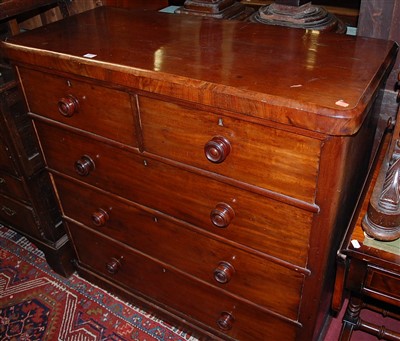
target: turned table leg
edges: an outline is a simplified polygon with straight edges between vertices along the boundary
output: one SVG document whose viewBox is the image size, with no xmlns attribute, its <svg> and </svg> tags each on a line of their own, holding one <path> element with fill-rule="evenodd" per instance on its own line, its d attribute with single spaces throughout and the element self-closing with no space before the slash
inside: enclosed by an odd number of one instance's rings
<svg viewBox="0 0 400 341">
<path fill-rule="evenodd" d="M 360 314 L 362 306 L 362 300 L 355 297 L 351 297 L 348 304 L 345 315 L 344 315 L 342 323 L 342 327 L 339 339 L 341 341 L 350 341 L 353 331 L 358 329 L 359 324 L 360 320 Z"/>
</svg>

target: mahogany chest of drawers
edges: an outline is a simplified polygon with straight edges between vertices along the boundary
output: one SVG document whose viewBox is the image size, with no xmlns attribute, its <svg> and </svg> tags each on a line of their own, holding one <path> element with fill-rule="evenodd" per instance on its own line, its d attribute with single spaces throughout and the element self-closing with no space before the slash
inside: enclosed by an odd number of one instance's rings
<svg viewBox="0 0 400 341">
<path fill-rule="evenodd" d="M 380 92 L 397 52 L 397 46 L 391 42 L 279 28 L 241 22 L 225 21 L 152 12 L 101 7 L 10 39 L 1 45 L 16 68 L 45 158 L 57 192 L 71 239 L 77 254 L 76 267 L 82 275 L 153 310 L 161 316 L 185 327 L 201 338 L 251 340 L 310 340 L 318 338 L 328 315 L 333 284 L 335 252 L 351 213 L 368 165 L 380 108 Z"/>
<path fill-rule="evenodd" d="M 49 175 L 45 169 L 45 164 L 33 126 L 28 116 L 23 97 L 10 66 L 0 64 L 0 213 L 0 222 L 23 234 L 35 243 L 45 253 L 47 261 L 55 271 L 63 275 L 69 275 L 73 270 L 70 261 L 72 250 L 62 220 L 61 213 Z"/>
</svg>

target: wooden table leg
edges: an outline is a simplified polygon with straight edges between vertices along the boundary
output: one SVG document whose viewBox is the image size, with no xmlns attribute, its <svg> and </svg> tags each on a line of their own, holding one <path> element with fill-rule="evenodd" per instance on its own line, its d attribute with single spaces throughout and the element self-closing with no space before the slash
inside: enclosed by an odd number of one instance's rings
<svg viewBox="0 0 400 341">
<path fill-rule="evenodd" d="M 363 303 L 361 299 L 355 297 L 351 297 L 348 304 L 345 315 L 344 315 L 342 323 L 342 327 L 339 339 L 341 341 L 350 341 L 353 331 L 358 329 L 359 324 L 360 320 L 360 314 Z"/>
</svg>

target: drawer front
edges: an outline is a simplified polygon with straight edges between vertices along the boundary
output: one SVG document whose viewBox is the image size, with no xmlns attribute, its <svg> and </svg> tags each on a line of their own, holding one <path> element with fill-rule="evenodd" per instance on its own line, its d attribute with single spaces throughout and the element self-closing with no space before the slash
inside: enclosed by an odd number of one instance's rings
<svg viewBox="0 0 400 341">
<path fill-rule="evenodd" d="M 24 186 L 21 180 L 13 177 L 3 172 L 0 172 L 0 193 L 7 195 L 22 201 L 28 201 L 28 198 L 24 188 Z"/>
<path fill-rule="evenodd" d="M 154 211 L 145 210 L 98 191 L 90 190 L 82 184 L 75 184 L 61 178 L 56 177 L 56 185 L 62 201 L 63 210 L 65 215 L 117 240 L 212 284 L 237 295 L 257 303 L 292 319 L 297 319 L 299 302 L 304 278 L 301 274 L 211 238 L 195 230 L 172 221 Z M 265 292 L 275 292 L 275 295 L 265 295 Z"/>
<path fill-rule="evenodd" d="M 233 178 L 261 187 L 309 202 L 314 202 L 315 191 L 321 141 L 300 135 L 202 111 L 192 109 L 176 104 L 139 96 L 140 117 L 143 131 L 144 149 L 153 153 Z M 212 161 L 207 158 L 206 153 Z"/>
<path fill-rule="evenodd" d="M 101 275 L 145 297 L 151 297 L 152 301 L 162 305 L 166 305 L 193 319 L 200 321 L 218 330 L 217 322 L 226 311 L 234 317 L 231 329 L 225 332 L 230 336 L 238 339 L 257 340 L 284 340 L 294 339 L 296 324 L 288 322 L 246 303 L 226 295 L 220 290 L 171 269 L 123 245 L 77 225 L 69 223 L 69 227 L 78 256 L 80 262 Z"/>
<path fill-rule="evenodd" d="M 56 76 L 27 69 L 21 68 L 19 69 L 30 112 L 35 113 L 72 126 L 92 132 L 113 140 L 133 146 L 137 146 L 134 112 L 131 103 L 131 97 L 127 93 L 80 81 Z M 60 113 L 59 106 L 63 107 L 64 114 Z"/>
<path fill-rule="evenodd" d="M 9 174 L 13 174 L 17 175 L 17 171 L 16 170 L 12 159 L 9 152 L 7 145 L 0 139 L 0 170 L 2 170 L 8 172 Z"/>
<path fill-rule="evenodd" d="M 36 237 L 41 237 L 36 224 L 32 207 L 25 205 L 5 196 L 0 195 L 0 220 L 9 225 L 31 236 Z"/>
<path fill-rule="evenodd" d="M 366 278 L 364 285 L 363 290 L 376 298 L 377 297 L 382 300 L 388 303 L 398 306 L 400 303 L 400 274 L 391 272 L 376 268 L 372 266 L 368 266 Z"/>
<path fill-rule="evenodd" d="M 206 178 L 138 155 L 88 138 L 70 133 L 64 133 L 61 129 L 38 122 L 37 126 L 47 161 L 50 168 L 126 198 L 201 227 L 228 239 L 251 247 L 301 266 L 306 263 L 309 236 L 312 219 L 312 213 L 221 183 L 210 178 Z M 74 163 L 83 155 L 89 155 L 94 160 L 95 168 L 86 176 L 78 176 L 74 169 Z M 228 213 L 224 212 L 228 205 L 231 209 Z M 295 221 L 295 225 L 286 222 Z"/>
</svg>

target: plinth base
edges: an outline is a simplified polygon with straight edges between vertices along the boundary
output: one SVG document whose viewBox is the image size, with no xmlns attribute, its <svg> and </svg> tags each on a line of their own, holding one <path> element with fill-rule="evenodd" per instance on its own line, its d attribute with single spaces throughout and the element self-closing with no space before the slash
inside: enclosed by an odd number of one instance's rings
<svg viewBox="0 0 400 341">
<path fill-rule="evenodd" d="M 291 6 L 281 5 L 273 3 L 273 4 L 261 7 L 259 10 L 250 17 L 250 21 L 255 22 L 272 25 L 276 25 L 290 27 L 326 31 L 330 31 L 338 33 L 346 33 L 346 26 L 335 16 L 327 11 L 323 7 L 312 5 L 310 2 L 301 6 Z"/>
<path fill-rule="evenodd" d="M 186 0 L 183 7 L 177 9 L 174 13 L 182 14 L 202 16 L 220 19 L 240 20 L 244 20 L 254 13 L 254 10 L 234 0 L 220 0 L 215 2 L 194 0 Z"/>
</svg>

